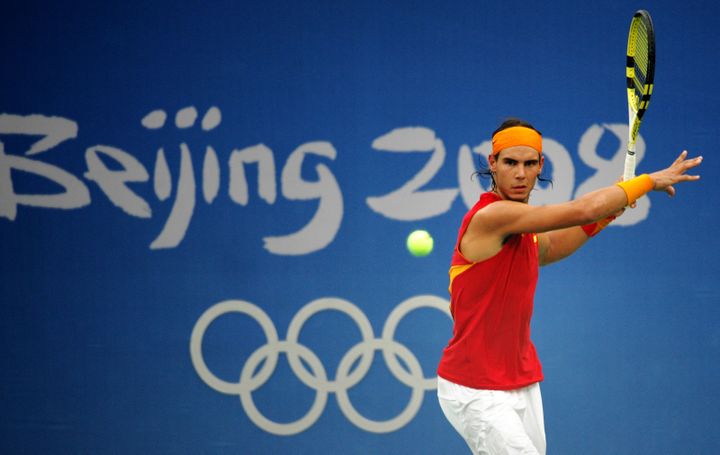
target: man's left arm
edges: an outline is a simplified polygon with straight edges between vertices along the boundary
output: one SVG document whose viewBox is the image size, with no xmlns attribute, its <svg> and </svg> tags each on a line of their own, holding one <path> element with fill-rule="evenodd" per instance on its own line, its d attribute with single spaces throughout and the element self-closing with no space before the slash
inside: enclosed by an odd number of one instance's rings
<svg viewBox="0 0 720 455">
<path fill-rule="evenodd" d="M 575 226 L 564 229 L 538 234 L 539 250 L 539 261 L 541 266 L 547 265 L 565 258 L 573 253 L 586 243 L 589 238 L 588 234 L 579 226 Z"/>
<path fill-rule="evenodd" d="M 585 244 L 589 238 L 594 236 L 611 223 L 616 217 L 621 215 L 625 211 L 623 210 L 615 214 L 591 224 L 582 226 L 576 226 L 544 233 L 538 235 L 539 249 L 539 261 L 541 266 L 551 264 L 567 257 L 572 254 Z"/>
</svg>

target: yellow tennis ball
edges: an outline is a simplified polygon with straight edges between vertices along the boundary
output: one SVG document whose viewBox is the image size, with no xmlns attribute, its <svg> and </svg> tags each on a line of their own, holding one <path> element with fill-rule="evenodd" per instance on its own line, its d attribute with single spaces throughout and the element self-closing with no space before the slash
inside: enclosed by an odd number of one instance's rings
<svg viewBox="0 0 720 455">
<path fill-rule="evenodd" d="M 417 257 L 424 257 L 431 253 L 434 245 L 434 240 L 426 230 L 415 230 L 407 236 L 406 244 L 408 249 L 411 254 Z"/>
</svg>

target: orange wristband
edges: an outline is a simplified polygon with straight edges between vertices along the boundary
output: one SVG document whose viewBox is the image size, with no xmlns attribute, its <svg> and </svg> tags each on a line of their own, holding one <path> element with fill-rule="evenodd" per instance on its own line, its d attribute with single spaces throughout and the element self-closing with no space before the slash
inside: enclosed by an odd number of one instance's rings
<svg viewBox="0 0 720 455">
<path fill-rule="evenodd" d="M 599 233 L 603 229 L 609 225 L 617 217 L 611 215 L 597 222 L 586 225 L 580 226 L 589 237 L 593 237 Z"/>
<path fill-rule="evenodd" d="M 627 195 L 628 203 L 627 205 L 631 205 L 635 203 L 637 199 L 638 199 L 654 189 L 654 182 L 648 174 L 643 174 L 627 181 L 617 183 L 617 185 L 623 189 Z"/>
</svg>

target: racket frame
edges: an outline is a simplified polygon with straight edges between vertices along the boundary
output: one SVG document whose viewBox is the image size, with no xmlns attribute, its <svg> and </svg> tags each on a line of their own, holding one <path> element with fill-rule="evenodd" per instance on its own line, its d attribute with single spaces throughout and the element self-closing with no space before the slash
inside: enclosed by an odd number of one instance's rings
<svg viewBox="0 0 720 455">
<path fill-rule="evenodd" d="M 635 176 L 636 160 L 636 143 L 641 123 L 649 104 L 653 89 L 654 83 L 655 55 L 655 39 L 653 22 L 647 10 L 639 10 L 634 13 L 629 32 L 626 56 L 626 78 L 628 105 L 628 145 L 625 160 L 623 179 L 628 180 Z M 639 27 L 644 27 L 647 32 L 647 41 L 648 45 L 647 54 L 648 62 L 643 92 L 639 97 L 636 93 L 635 80 L 636 75 L 635 68 L 635 58 L 637 49 L 637 31 Z"/>
</svg>

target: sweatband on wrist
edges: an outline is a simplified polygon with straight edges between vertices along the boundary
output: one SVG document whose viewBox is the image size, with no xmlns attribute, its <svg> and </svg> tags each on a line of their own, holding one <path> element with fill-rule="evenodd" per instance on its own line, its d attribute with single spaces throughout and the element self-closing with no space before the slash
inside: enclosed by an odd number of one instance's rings
<svg viewBox="0 0 720 455">
<path fill-rule="evenodd" d="M 597 222 L 581 226 L 581 227 L 588 236 L 589 237 L 593 237 L 610 224 L 616 217 L 611 215 Z"/>
<path fill-rule="evenodd" d="M 629 180 L 617 183 L 617 185 L 623 189 L 627 195 L 628 203 L 627 205 L 632 205 L 642 196 L 653 190 L 654 186 L 654 182 L 648 174 L 643 174 L 641 175 Z"/>
<path fill-rule="evenodd" d="M 496 155 L 502 150 L 509 147 L 522 145 L 531 147 L 542 154 L 542 137 L 536 130 L 522 126 L 514 126 L 502 130 L 496 133 L 492 139 L 492 154 Z"/>
</svg>

